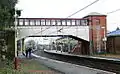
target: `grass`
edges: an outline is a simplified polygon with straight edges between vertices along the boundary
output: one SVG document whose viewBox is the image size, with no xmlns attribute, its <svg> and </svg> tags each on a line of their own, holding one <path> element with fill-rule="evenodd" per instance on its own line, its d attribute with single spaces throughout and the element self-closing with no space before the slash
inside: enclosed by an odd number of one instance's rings
<svg viewBox="0 0 120 74">
<path fill-rule="evenodd" d="M 22 60 L 21 61 L 21 65 L 20 63 L 21 69 L 22 70 L 26 71 L 31 70 L 51 70 L 49 68 L 39 63 L 39 62 L 32 59 L 24 59 Z"/>
<path fill-rule="evenodd" d="M 22 59 L 20 65 L 20 72 L 24 72 L 25 74 L 25 72 L 29 74 L 37 74 L 35 73 L 40 74 L 61 74 L 61 73 L 52 69 L 47 67 L 40 63 L 36 60 L 32 59 Z"/>
<path fill-rule="evenodd" d="M 18 65 L 19 69 L 17 70 L 15 70 L 11 68 L 6 67 L 4 68 L 0 68 L 0 74 L 62 74 L 59 72 L 54 70 L 43 65 L 37 61 L 33 59 L 20 59 L 19 62 L 19 67 Z"/>
</svg>

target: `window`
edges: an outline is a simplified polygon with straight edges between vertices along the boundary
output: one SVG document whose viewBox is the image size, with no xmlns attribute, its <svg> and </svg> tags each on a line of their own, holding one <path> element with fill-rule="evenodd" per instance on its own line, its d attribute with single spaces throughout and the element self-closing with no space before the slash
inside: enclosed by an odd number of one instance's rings
<svg viewBox="0 0 120 74">
<path fill-rule="evenodd" d="M 36 22 L 36 25 L 40 25 L 40 20 L 36 20 L 35 24 Z"/>
<path fill-rule="evenodd" d="M 56 25 L 56 24 L 55 20 L 51 20 L 51 25 Z"/>
<path fill-rule="evenodd" d="M 45 25 L 45 20 L 43 18 L 41 21 L 41 25 Z"/>
<path fill-rule="evenodd" d="M 61 20 L 56 20 L 57 25 L 62 25 L 61 22 Z"/>
<path fill-rule="evenodd" d="M 23 19 L 19 19 L 19 25 L 23 25 Z"/>
<path fill-rule="evenodd" d="M 71 20 L 67 20 L 67 25 L 71 25 Z"/>
<path fill-rule="evenodd" d="M 75 20 L 72 20 L 72 25 L 75 25 Z"/>
<path fill-rule="evenodd" d="M 51 25 L 50 20 L 46 20 L 46 25 Z"/>
<path fill-rule="evenodd" d="M 81 25 L 80 20 L 76 20 L 76 25 Z"/>
<path fill-rule="evenodd" d="M 66 21 L 64 20 L 62 20 L 62 25 L 66 25 Z"/>
<path fill-rule="evenodd" d="M 34 22 L 34 20 L 30 20 L 30 25 L 35 25 Z"/>
<path fill-rule="evenodd" d="M 29 25 L 29 20 L 27 19 L 25 19 L 25 25 Z"/>
<path fill-rule="evenodd" d="M 81 20 L 81 25 L 85 26 L 86 24 L 87 26 L 87 20 Z"/>
</svg>

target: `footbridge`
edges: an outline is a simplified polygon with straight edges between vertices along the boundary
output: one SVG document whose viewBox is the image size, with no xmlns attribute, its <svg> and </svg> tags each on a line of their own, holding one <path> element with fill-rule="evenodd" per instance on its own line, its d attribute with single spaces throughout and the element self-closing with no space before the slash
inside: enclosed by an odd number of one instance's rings
<svg viewBox="0 0 120 74">
<path fill-rule="evenodd" d="M 89 28 L 87 19 L 71 18 L 18 18 L 16 22 L 17 26 L 17 40 L 20 40 L 27 37 L 36 37 L 40 36 L 38 37 L 47 36 L 45 37 L 50 36 L 60 36 L 69 35 L 74 36 L 81 39 L 86 40 L 84 41 L 89 41 Z"/>
</svg>

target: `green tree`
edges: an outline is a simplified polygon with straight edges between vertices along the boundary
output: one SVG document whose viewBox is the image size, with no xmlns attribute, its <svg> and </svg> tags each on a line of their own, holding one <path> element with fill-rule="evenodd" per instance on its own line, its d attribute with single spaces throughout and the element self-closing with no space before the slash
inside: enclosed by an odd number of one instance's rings
<svg viewBox="0 0 120 74">
<path fill-rule="evenodd" d="M 0 0 L 0 30 L 4 30 L 2 29 L 10 27 L 10 25 L 14 25 L 14 21 L 15 9 L 15 5 L 17 2 L 17 0 Z"/>
<path fill-rule="evenodd" d="M 14 25 L 14 20 L 15 10 L 15 6 L 17 2 L 17 0 L 0 0 L 0 61 L 1 59 L 1 55 L 3 59 L 4 57 L 5 59 L 6 60 L 12 60 L 14 56 L 14 44 L 15 46 L 14 41 L 15 43 L 14 38 L 15 37 L 14 34 L 15 34 L 14 31 L 5 30 L 5 28 L 8 28 L 12 25 Z M 8 63 L 8 61 L 5 61 L 6 62 Z M 4 33 L 1 33 L 2 32 Z M 4 50 L 1 50 L 2 49 Z"/>
</svg>

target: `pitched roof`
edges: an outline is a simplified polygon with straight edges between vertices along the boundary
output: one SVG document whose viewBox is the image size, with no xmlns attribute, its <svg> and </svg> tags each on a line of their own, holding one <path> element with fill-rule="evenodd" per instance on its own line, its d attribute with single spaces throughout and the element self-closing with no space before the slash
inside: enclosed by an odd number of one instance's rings
<svg viewBox="0 0 120 74">
<path fill-rule="evenodd" d="M 92 12 L 88 14 L 88 16 L 91 15 L 105 15 L 97 12 Z"/>
<path fill-rule="evenodd" d="M 120 30 L 116 30 L 114 31 L 113 31 L 107 34 L 108 38 L 110 36 L 120 36 Z"/>
<path fill-rule="evenodd" d="M 92 12 L 90 13 L 86 16 L 82 18 L 84 18 L 90 16 L 105 16 L 107 15 L 96 12 Z"/>
</svg>

